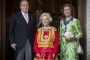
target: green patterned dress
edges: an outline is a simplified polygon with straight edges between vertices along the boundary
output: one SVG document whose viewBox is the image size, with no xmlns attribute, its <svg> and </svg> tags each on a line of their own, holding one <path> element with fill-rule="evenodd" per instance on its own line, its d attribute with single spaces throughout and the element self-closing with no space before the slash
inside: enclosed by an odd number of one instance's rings
<svg viewBox="0 0 90 60">
<path fill-rule="evenodd" d="M 82 34 L 81 27 L 80 27 L 80 23 L 79 20 L 76 19 L 76 18 L 73 18 L 71 21 L 67 22 L 67 24 L 66 25 L 64 24 L 64 20 L 62 20 L 60 21 L 60 58 L 61 60 L 79 60 L 78 53 L 77 52 L 78 43 L 77 42 L 82 37 L 83 34 Z M 69 31 L 72 32 L 74 34 L 74 38 L 72 40 L 68 40 L 65 38 L 64 34 L 66 31 Z M 66 27 L 65 26 L 66 26 Z"/>
</svg>

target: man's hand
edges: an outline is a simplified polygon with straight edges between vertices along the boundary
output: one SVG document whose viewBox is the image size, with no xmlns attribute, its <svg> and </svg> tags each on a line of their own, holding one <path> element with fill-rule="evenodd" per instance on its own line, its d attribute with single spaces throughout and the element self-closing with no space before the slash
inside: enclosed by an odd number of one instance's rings
<svg viewBox="0 0 90 60">
<path fill-rule="evenodd" d="M 16 46 L 18 46 L 14 43 L 10 45 L 12 46 L 11 47 L 15 50 L 16 50 Z"/>
</svg>

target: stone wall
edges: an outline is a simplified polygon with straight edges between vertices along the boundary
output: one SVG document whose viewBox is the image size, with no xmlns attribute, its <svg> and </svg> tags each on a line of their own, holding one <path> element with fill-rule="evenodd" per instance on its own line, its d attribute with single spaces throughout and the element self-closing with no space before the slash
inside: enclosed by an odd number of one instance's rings
<svg viewBox="0 0 90 60">
<path fill-rule="evenodd" d="M 86 29 L 87 33 L 87 60 L 90 60 L 90 0 L 87 0 L 86 5 L 86 21 L 87 31 Z"/>
</svg>

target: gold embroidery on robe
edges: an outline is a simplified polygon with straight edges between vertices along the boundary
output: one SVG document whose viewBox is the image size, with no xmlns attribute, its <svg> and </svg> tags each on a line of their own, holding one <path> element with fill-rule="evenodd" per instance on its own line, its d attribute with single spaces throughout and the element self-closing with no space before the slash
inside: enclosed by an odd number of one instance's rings
<svg viewBox="0 0 90 60">
<path fill-rule="evenodd" d="M 53 27 L 52 26 L 49 32 L 48 37 L 47 39 L 43 39 L 43 36 L 44 32 L 43 27 L 42 27 L 38 29 L 38 38 L 37 36 L 38 47 L 49 47 L 53 48 L 53 46 L 54 48 L 53 43 L 55 39 L 55 33 L 56 29 Z"/>
</svg>

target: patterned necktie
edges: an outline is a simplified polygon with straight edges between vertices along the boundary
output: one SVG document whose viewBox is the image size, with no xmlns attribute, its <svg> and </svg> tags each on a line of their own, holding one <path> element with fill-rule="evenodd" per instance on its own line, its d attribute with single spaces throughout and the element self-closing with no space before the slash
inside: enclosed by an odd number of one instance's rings
<svg viewBox="0 0 90 60">
<path fill-rule="evenodd" d="M 28 23 L 28 14 L 24 14 L 25 21 Z"/>
</svg>

